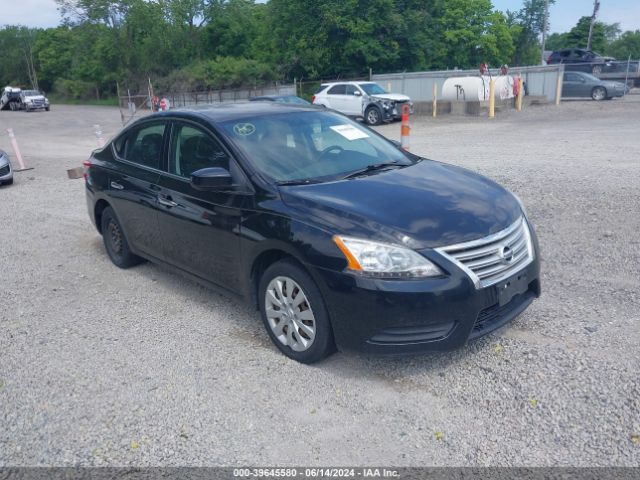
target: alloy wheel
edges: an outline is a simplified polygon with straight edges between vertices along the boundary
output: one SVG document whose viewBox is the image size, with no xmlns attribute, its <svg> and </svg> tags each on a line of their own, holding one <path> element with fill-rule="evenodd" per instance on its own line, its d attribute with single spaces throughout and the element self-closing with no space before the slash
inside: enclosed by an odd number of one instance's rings
<svg viewBox="0 0 640 480">
<path fill-rule="evenodd" d="M 379 117 L 380 117 L 379 113 L 375 108 L 371 108 L 367 114 L 367 123 L 371 125 L 377 125 L 379 122 Z"/>
<path fill-rule="evenodd" d="M 597 101 L 603 100 L 606 96 L 606 91 L 601 87 L 597 87 L 593 90 L 592 97 L 593 99 Z"/>
</svg>

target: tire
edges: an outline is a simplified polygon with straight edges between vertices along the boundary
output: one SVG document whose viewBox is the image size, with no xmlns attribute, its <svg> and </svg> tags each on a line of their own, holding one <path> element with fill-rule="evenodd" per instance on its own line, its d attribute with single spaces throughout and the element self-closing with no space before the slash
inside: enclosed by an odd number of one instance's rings
<svg viewBox="0 0 640 480">
<path fill-rule="evenodd" d="M 129 246 L 123 230 L 120 223 L 111 207 L 106 207 L 102 213 L 101 229 L 105 248 L 112 262 L 118 267 L 124 269 L 137 265 L 143 261 L 140 257 L 132 253 Z"/>
<path fill-rule="evenodd" d="M 605 88 L 603 87 L 597 86 L 599 87 L 594 87 L 591 94 L 592 99 L 596 101 L 600 101 L 606 99 L 607 97 L 607 92 Z"/>
<path fill-rule="evenodd" d="M 382 119 L 382 114 L 378 108 L 374 106 L 371 106 L 366 109 L 364 118 L 366 123 L 373 126 L 381 124 Z"/>
<path fill-rule="evenodd" d="M 259 305 L 264 325 L 272 341 L 283 354 L 301 363 L 309 364 L 317 362 L 331 355 L 336 350 L 328 313 L 319 289 L 309 274 L 291 260 L 281 260 L 268 267 L 259 281 Z"/>
<path fill-rule="evenodd" d="M 45 111 L 49 112 L 50 111 L 50 107 L 45 107 Z"/>
<path fill-rule="evenodd" d="M 14 179 L 12 177 L 11 179 L 1 182 L 0 181 L 0 186 L 12 185 L 14 183 Z"/>
</svg>

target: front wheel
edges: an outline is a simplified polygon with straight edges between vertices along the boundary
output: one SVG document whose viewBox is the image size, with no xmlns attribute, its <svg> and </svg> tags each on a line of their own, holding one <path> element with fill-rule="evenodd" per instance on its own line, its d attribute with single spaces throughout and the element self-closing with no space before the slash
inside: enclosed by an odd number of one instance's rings
<svg viewBox="0 0 640 480">
<path fill-rule="evenodd" d="M 603 87 L 595 87 L 592 91 L 592 96 L 591 94 L 592 99 L 596 101 L 600 101 L 606 99 L 607 95 L 607 90 Z"/>
<path fill-rule="evenodd" d="M 102 213 L 101 229 L 103 237 L 103 241 L 108 254 L 113 263 L 120 268 L 126 269 L 142 262 L 141 258 L 131 252 L 128 242 L 123 231 L 120 223 L 111 207 L 106 207 Z"/>
<path fill-rule="evenodd" d="M 262 318 L 270 338 L 282 353 L 299 362 L 309 364 L 322 360 L 331 354 L 335 349 L 332 331 L 327 310 L 319 290 L 312 278 L 294 262 L 287 260 L 282 260 L 270 266 L 261 278 L 259 288 L 259 299 Z"/>
<path fill-rule="evenodd" d="M 368 125 L 378 125 L 381 123 L 382 117 L 380 110 L 376 107 L 369 107 L 365 112 L 365 120 Z"/>
</svg>

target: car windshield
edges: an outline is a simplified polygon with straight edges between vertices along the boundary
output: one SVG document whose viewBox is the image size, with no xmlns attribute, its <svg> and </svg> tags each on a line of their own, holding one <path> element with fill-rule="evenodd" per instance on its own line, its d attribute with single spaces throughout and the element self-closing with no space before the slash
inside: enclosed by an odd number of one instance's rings
<svg viewBox="0 0 640 480">
<path fill-rule="evenodd" d="M 386 94 L 387 92 L 381 87 L 377 84 L 373 83 L 366 83 L 364 84 L 359 84 L 360 88 L 362 88 L 368 96 L 369 95 Z"/>
<path fill-rule="evenodd" d="M 267 115 L 223 122 L 221 127 L 230 140 L 241 149 L 255 168 L 277 182 L 314 182 L 327 181 L 343 178 L 353 173 L 373 166 L 378 167 L 389 165 L 409 165 L 414 162 L 388 141 L 355 122 L 332 112 L 318 111 L 303 111 Z"/>
<path fill-rule="evenodd" d="M 42 94 L 38 91 L 34 90 L 23 90 L 23 94 L 26 96 L 37 96 Z"/>
</svg>

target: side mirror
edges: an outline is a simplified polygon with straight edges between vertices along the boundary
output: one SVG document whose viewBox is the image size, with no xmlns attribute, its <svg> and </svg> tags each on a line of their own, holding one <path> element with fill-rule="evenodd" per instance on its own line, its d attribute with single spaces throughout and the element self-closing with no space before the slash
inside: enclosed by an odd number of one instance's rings
<svg viewBox="0 0 640 480">
<path fill-rule="evenodd" d="M 393 139 L 388 140 L 396 147 L 398 148 L 402 148 L 401 142 L 397 140 Z"/>
<path fill-rule="evenodd" d="M 362 96 L 362 94 L 359 90 L 355 90 L 354 93 L 355 96 Z"/>
<path fill-rule="evenodd" d="M 220 167 L 211 167 L 198 170 L 191 174 L 191 185 L 198 190 L 215 190 L 227 188 L 232 186 L 232 178 L 229 171 Z"/>
</svg>

